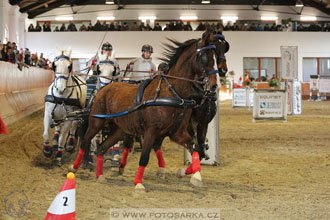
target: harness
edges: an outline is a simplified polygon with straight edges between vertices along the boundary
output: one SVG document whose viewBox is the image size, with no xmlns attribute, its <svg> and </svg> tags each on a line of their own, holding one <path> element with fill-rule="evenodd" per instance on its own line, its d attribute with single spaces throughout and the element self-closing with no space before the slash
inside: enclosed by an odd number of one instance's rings
<svg viewBox="0 0 330 220">
<path fill-rule="evenodd" d="M 177 118 L 176 122 L 169 131 L 169 135 L 175 132 L 180 124 L 184 116 L 185 111 L 189 108 L 192 108 L 196 106 L 195 100 L 191 99 L 184 99 L 179 96 L 169 82 L 166 75 L 160 75 L 157 89 L 154 98 L 150 100 L 142 101 L 144 92 L 146 88 L 155 77 L 144 81 L 141 83 L 137 91 L 136 100 L 135 99 L 136 104 L 135 106 L 125 111 L 116 114 L 106 115 L 101 115 L 97 114 L 91 115 L 94 117 L 105 118 L 122 116 L 123 115 L 139 110 L 140 127 L 144 130 L 144 120 L 141 108 L 146 106 L 160 106 L 179 107 L 183 109 L 179 114 Z M 167 87 L 174 97 L 159 97 L 161 82 L 164 80 L 167 86 Z M 198 43 L 198 48 L 196 52 L 197 53 L 196 60 L 202 56 L 206 56 L 206 54 L 201 54 L 202 51 L 212 49 L 216 49 L 216 45 L 210 45 L 202 47 Z M 219 73 L 218 70 L 213 70 L 207 71 L 202 61 L 202 67 L 203 75 L 206 79 L 208 75 Z M 204 79 L 203 84 L 208 84 L 208 80 Z"/>
</svg>

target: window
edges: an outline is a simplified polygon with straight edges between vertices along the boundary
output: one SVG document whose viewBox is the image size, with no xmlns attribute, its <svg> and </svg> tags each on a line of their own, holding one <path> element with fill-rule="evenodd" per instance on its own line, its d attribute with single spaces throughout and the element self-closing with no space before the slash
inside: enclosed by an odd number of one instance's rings
<svg viewBox="0 0 330 220">
<path fill-rule="evenodd" d="M 281 69 L 281 59 L 276 57 L 277 58 L 243 58 L 243 66 L 244 72 L 249 72 L 256 80 L 257 81 L 265 81 L 274 77 L 274 78 L 278 78 L 279 75 L 280 77 Z"/>
<path fill-rule="evenodd" d="M 310 75 L 317 75 L 330 77 L 330 58 L 303 58 L 303 81 L 305 82 L 309 82 L 310 80 Z"/>
</svg>

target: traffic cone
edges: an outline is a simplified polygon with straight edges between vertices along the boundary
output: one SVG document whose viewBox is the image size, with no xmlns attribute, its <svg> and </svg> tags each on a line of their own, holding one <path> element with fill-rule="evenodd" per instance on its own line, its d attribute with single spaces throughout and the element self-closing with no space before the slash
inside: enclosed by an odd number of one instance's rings
<svg viewBox="0 0 330 220">
<path fill-rule="evenodd" d="M 3 121 L 1 117 L 0 118 L 0 134 L 8 134 L 8 132 L 6 126 Z"/>
<path fill-rule="evenodd" d="M 74 174 L 71 172 L 67 174 L 67 179 L 49 208 L 48 211 L 47 215 L 44 220 L 76 220 L 75 215 L 75 178 Z"/>
</svg>

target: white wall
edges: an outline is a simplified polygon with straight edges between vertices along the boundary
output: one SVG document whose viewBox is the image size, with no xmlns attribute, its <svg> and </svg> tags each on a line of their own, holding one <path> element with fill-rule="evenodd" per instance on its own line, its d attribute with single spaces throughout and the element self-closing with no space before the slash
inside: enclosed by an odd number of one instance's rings
<svg viewBox="0 0 330 220">
<path fill-rule="evenodd" d="M 104 36 L 106 41 L 108 41 L 113 45 L 117 58 L 128 58 L 140 56 L 141 46 L 146 43 L 151 44 L 154 48 L 154 61 L 157 65 L 160 61 L 155 58 L 161 57 L 162 50 L 162 43 L 166 42 L 166 38 L 172 38 L 181 41 L 201 37 L 202 32 L 192 31 L 194 32 L 174 32 L 169 32 L 75 32 L 33 33 L 26 33 L 26 44 L 33 52 L 44 53 L 54 59 L 55 46 L 65 49 L 71 45 L 73 58 L 88 58 L 94 55 L 99 47 Z M 243 74 L 243 57 L 280 57 L 280 46 L 298 46 L 298 71 L 299 79 L 303 80 L 302 65 L 302 57 L 330 57 L 330 33 L 324 32 L 231 32 L 223 32 L 227 40 L 230 44 L 230 50 L 227 54 L 227 61 L 228 69 L 236 72 L 235 81 Z"/>
<path fill-rule="evenodd" d="M 24 36 L 25 20 L 26 14 L 21 14 L 19 11 L 19 7 L 17 6 L 12 6 L 10 5 L 8 0 L 0 0 L 0 40 L 3 42 L 9 41 L 14 42 L 16 42 L 18 46 L 23 48 L 25 46 L 24 41 Z"/>
</svg>

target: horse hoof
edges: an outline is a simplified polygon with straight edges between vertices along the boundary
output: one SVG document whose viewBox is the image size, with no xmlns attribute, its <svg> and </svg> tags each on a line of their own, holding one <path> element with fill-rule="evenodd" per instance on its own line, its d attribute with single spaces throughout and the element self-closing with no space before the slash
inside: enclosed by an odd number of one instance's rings
<svg viewBox="0 0 330 220">
<path fill-rule="evenodd" d="M 72 145 L 66 145 L 65 150 L 67 152 L 71 152 L 69 153 L 73 152 L 74 148 L 74 146 Z"/>
<path fill-rule="evenodd" d="M 68 172 L 71 172 L 76 173 L 78 169 L 76 169 L 72 166 L 74 165 L 70 165 L 68 169 Z"/>
<path fill-rule="evenodd" d="M 97 182 L 101 183 L 105 183 L 106 181 L 106 177 L 105 179 L 104 175 L 99 175 L 101 176 L 97 177 Z"/>
<path fill-rule="evenodd" d="M 190 183 L 195 186 L 200 187 L 202 186 L 202 178 L 200 172 L 196 172 L 195 175 L 194 173 L 190 180 Z"/>
<path fill-rule="evenodd" d="M 177 172 L 177 177 L 180 178 L 184 177 L 186 175 L 185 170 L 184 168 L 179 168 Z"/>
<path fill-rule="evenodd" d="M 61 167 L 62 164 L 61 159 L 62 158 L 56 158 L 55 163 L 58 167 Z"/>
<path fill-rule="evenodd" d="M 43 151 L 43 153 L 45 157 L 50 158 L 51 157 L 53 152 L 52 149 L 53 148 L 48 147 L 50 148 L 45 148 L 44 146 Z"/>
<path fill-rule="evenodd" d="M 158 168 L 157 175 L 158 178 L 161 179 L 165 179 L 165 168 L 160 168 L 162 167 Z"/>
<path fill-rule="evenodd" d="M 125 174 L 124 173 L 125 168 L 119 168 L 119 174 L 121 175 Z"/>
<path fill-rule="evenodd" d="M 142 183 L 138 183 L 135 187 L 135 192 L 138 193 L 144 193 L 145 192 L 145 188 Z"/>
</svg>

